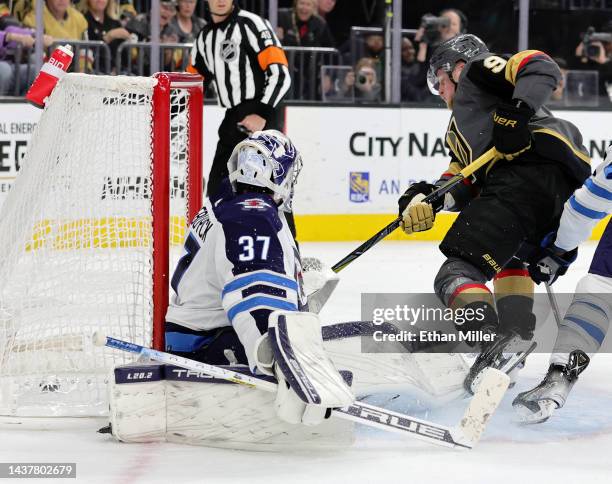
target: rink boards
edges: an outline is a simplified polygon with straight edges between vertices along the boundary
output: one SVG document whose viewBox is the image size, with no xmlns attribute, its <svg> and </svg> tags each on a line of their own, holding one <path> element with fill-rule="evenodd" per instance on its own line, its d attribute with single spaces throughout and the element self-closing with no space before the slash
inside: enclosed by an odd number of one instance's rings
<svg viewBox="0 0 612 484">
<path fill-rule="evenodd" d="M 447 167 L 448 157 L 443 138 L 449 115 L 448 110 L 433 108 L 335 106 L 287 106 L 286 111 L 286 130 L 302 153 L 305 163 L 299 180 L 294 204 L 300 241 L 354 241 L 367 239 L 394 218 L 397 199 L 410 183 L 420 180 L 434 181 Z M 0 207 L 18 171 L 21 158 L 40 115 L 40 111 L 25 103 L 3 103 L 0 112 Z M 579 127 L 584 136 L 584 143 L 592 157 L 592 168 L 600 164 L 606 145 L 610 143 L 607 127 L 612 124 L 612 111 L 558 111 L 557 115 L 571 121 Z M 217 130 L 224 111 L 216 105 L 206 105 L 204 117 L 204 174 L 209 171 L 217 142 Z M 439 214 L 434 228 L 425 233 L 408 237 L 397 231 L 388 238 L 392 240 L 440 240 L 454 220 L 455 214 Z M 592 239 L 599 239 L 607 218 L 593 232 Z M 138 221 L 127 221 L 128 226 Z"/>
</svg>

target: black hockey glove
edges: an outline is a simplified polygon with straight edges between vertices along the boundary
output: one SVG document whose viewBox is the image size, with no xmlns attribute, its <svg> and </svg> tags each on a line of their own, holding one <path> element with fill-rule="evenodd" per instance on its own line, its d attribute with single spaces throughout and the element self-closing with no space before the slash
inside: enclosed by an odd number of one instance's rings
<svg viewBox="0 0 612 484">
<path fill-rule="evenodd" d="M 495 147 L 502 157 L 508 160 L 511 160 L 531 147 L 531 134 L 528 127 L 529 121 L 534 114 L 534 110 L 522 101 L 513 101 L 513 104 L 499 103 L 493 117 L 494 124 L 493 129 L 493 142 Z"/>
<path fill-rule="evenodd" d="M 534 251 L 530 256 L 527 262 L 529 263 L 529 273 L 533 281 L 537 283 L 546 282 L 550 285 L 554 283 L 558 277 L 564 275 L 567 271 L 570 265 L 576 260 L 578 252 L 577 248 L 564 252 L 557 248 L 553 243 L 556 236 L 556 232 L 551 232 L 543 240 L 540 248 Z"/>
</svg>

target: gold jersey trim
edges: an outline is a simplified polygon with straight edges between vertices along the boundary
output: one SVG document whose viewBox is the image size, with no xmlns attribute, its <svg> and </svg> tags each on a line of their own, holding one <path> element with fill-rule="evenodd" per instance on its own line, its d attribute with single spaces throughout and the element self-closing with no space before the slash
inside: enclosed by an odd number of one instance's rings
<svg viewBox="0 0 612 484">
<path fill-rule="evenodd" d="M 522 65 L 527 59 L 535 54 L 539 54 L 544 52 L 537 50 L 525 50 L 514 55 L 509 59 L 506 65 L 505 70 L 505 77 L 507 81 L 514 85 L 516 84 L 516 78 L 519 70 Z"/>
<path fill-rule="evenodd" d="M 559 133 L 555 131 L 548 128 L 542 128 L 531 131 L 533 134 L 537 133 L 541 133 L 549 135 L 555 137 L 567 145 L 577 157 L 589 165 L 591 164 L 591 160 L 590 156 L 575 148 L 571 142 L 571 141 Z"/>
</svg>

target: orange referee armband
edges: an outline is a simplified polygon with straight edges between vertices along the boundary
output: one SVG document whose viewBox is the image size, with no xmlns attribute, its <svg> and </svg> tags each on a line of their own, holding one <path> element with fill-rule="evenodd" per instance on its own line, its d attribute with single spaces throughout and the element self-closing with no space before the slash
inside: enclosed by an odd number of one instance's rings
<svg viewBox="0 0 612 484">
<path fill-rule="evenodd" d="M 262 50 L 258 55 L 258 61 L 261 69 L 265 71 L 271 64 L 279 64 L 283 65 L 288 66 L 288 62 L 285 53 L 282 48 L 275 46 L 270 46 Z"/>
<path fill-rule="evenodd" d="M 194 66 L 190 63 L 191 64 L 188 64 L 186 68 L 186 72 L 193 74 L 200 74 Z"/>
</svg>

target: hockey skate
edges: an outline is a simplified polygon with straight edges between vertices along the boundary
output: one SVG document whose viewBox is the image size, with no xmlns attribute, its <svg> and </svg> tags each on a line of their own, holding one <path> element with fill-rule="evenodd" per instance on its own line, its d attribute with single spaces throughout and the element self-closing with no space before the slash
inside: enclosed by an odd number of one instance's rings
<svg viewBox="0 0 612 484">
<path fill-rule="evenodd" d="M 574 350 L 570 355 L 568 364 L 564 366 L 552 364 L 545 377 L 539 385 L 528 391 L 520 393 L 514 400 L 512 404 L 518 415 L 520 422 L 526 424 L 535 424 L 544 422 L 550 418 L 555 410 L 564 406 L 568 395 L 577 380 L 579 374 L 589 365 L 589 358 L 582 350 Z"/>
<path fill-rule="evenodd" d="M 524 367 L 526 357 L 534 350 L 537 344 L 533 341 L 527 349 L 519 349 L 525 346 L 525 342 L 516 333 L 512 332 L 505 335 L 502 335 L 493 342 L 484 346 L 481 352 L 476 358 L 467 376 L 464 381 L 464 387 L 470 394 L 474 394 L 479 382 L 479 377 L 484 369 L 488 367 L 494 368 L 506 373 L 511 379 L 510 388 L 514 385 L 516 377 L 520 369 Z"/>
</svg>

